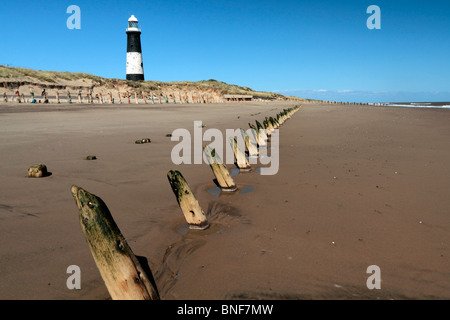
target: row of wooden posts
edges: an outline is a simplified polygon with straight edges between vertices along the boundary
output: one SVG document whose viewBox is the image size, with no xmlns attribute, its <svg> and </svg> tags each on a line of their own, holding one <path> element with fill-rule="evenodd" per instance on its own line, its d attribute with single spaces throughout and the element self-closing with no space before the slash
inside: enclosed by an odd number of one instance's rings
<svg viewBox="0 0 450 320">
<path fill-rule="evenodd" d="M 139 99 L 142 99 L 144 104 L 150 103 L 154 104 L 157 103 L 161 104 L 166 103 L 181 103 L 179 104 L 188 103 L 215 103 L 219 101 L 211 95 L 196 93 L 190 95 L 186 94 L 167 94 L 159 93 L 159 94 L 151 92 L 149 94 L 143 91 L 141 93 L 135 92 L 121 92 L 117 92 L 118 103 L 120 104 L 124 103 L 131 104 L 133 96 L 136 104 L 139 104 Z M 94 94 L 92 90 L 89 90 L 84 96 L 81 90 L 77 94 L 77 100 L 79 104 L 86 103 L 96 103 L 100 104 L 109 103 L 111 104 L 116 102 L 113 96 L 112 92 L 107 92 L 108 100 L 104 100 L 102 92 Z M 26 99 L 24 94 L 16 90 L 14 94 L 15 99 L 11 100 L 20 103 L 36 103 L 35 95 L 33 91 L 30 90 L 30 99 Z M 48 93 L 45 89 L 41 94 L 44 103 L 49 103 Z M 73 103 L 70 91 L 67 91 L 66 96 L 66 103 L 70 104 Z M 61 100 L 59 91 L 55 90 L 56 103 L 60 104 Z M 3 102 L 8 102 L 8 97 L 5 91 L 3 94 Z"/>
<path fill-rule="evenodd" d="M 157 287 L 151 274 L 147 274 L 120 231 L 105 203 L 100 198 L 77 186 L 72 186 L 71 190 L 79 213 L 79 219 L 83 233 L 92 253 L 94 259 L 110 295 L 113 300 L 156 300 L 160 299 Z M 209 223 L 205 214 L 184 177 L 178 170 L 170 170 L 167 175 L 170 184 L 180 208 L 190 228 L 203 230 L 209 227 Z M 256 126 L 249 123 L 250 128 L 256 129 L 258 145 L 260 146 L 268 142 L 273 131 L 277 129 L 293 115 L 301 107 L 297 106 L 282 111 L 274 117 L 266 117 L 262 124 L 256 120 Z M 237 187 L 228 170 L 214 150 L 206 145 L 205 152 L 209 159 L 209 164 L 222 190 L 230 192 L 236 191 Z M 238 148 L 236 139 L 233 143 L 237 167 L 242 170 L 252 169 L 243 151 Z M 258 155 L 258 147 L 252 144 L 248 136 L 244 136 L 249 155 Z"/>
</svg>

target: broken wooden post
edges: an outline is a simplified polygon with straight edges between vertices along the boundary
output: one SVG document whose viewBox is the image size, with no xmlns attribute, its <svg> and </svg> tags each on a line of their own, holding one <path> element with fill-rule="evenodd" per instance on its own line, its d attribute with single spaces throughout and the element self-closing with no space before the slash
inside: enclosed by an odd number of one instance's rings
<svg viewBox="0 0 450 320">
<path fill-rule="evenodd" d="M 232 192 L 237 190 L 237 187 L 232 178 L 228 170 L 215 150 L 208 145 L 204 149 L 205 154 L 208 162 L 213 172 L 222 191 Z"/>
<path fill-rule="evenodd" d="M 256 126 L 249 123 L 249 127 L 253 130 L 254 130 L 256 139 L 257 146 L 265 146 L 268 139 L 267 134 L 266 136 L 266 131 L 257 120 L 256 123 L 259 124 L 260 128 L 257 128 Z"/>
<path fill-rule="evenodd" d="M 262 130 L 266 135 L 268 138 L 270 135 L 269 129 L 268 131 L 267 128 L 261 124 L 258 120 L 255 120 L 257 131 L 260 132 Z"/>
<path fill-rule="evenodd" d="M 277 121 L 273 117 L 269 117 L 268 120 L 271 125 L 273 129 L 274 130 L 278 128 L 278 126 L 279 126 Z"/>
<path fill-rule="evenodd" d="M 272 122 L 271 122 L 269 117 L 266 117 L 265 119 L 267 126 L 271 133 L 273 132 L 275 128 L 273 127 Z"/>
<path fill-rule="evenodd" d="M 230 139 L 230 141 L 233 145 L 234 155 L 235 153 L 236 164 L 240 171 L 251 171 L 251 167 L 248 160 L 245 156 L 244 152 L 239 148 L 236 138 L 232 139 Z"/>
<path fill-rule="evenodd" d="M 256 128 L 252 127 L 250 128 L 254 131 L 255 137 L 254 136 L 255 139 L 250 139 L 249 135 L 245 132 L 242 128 L 240 129 L 242 137 L 244 138 L 245 144 L 249 154 L 249 157 L 254 156 L 258 156 L 259 152 L 256 144 L 254 143 L 253 143 L 256 138 L 257 139 L 258 130 Z"/>
<path fill-rule="evenodd" d="M 83 233 L 92 253 L 93 257 L 112 299 L 115 300 L 159 300 L 159 296 L 157 290 L 152 284 L 149 277 L 132 251 L 124 237 L 121 233 L 105 203 L 98 197 L 77 186 L 72 186 L 71 191 L 79 211 L 79 219 Z"/>
<path fill-rule="evenodd" d="M 197 200 L 193 194 L 187 182 L 180 172 L 175 170 L 168 171 L 168 179 L 172 189 L 176 197 L 178 203 L 183 213 L 188 224 L 190 229 L 196 229 L 203 230 L 209 227 L 209 224 L 206 217 Z"/>
<path fill-rule="evenodd" d="M 20 94 L 18 90 L 16 90 L 15 93 L 17 97 L 16 100 L 18 103 L 21 103 Z"/>
<path fill-rule="evenodd" d="M 45 177 L 49 174 L 48 173 L 46 165 L 42 164 L 38 164 L 33 166 L 28 169 L 28 177 L 34 177 L 36 178 Z"/>
</svg>

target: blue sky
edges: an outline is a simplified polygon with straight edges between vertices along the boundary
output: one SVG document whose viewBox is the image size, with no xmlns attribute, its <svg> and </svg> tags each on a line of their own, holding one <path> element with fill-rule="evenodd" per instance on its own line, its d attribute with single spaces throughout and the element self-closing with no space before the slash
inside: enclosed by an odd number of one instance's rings
<svg viewBox="0 0 450 320">
<path fill-rule="evenodd" d="M 450 101 L 450 0 L 417 1 L 413 0 L 338 0 L 295 1 L 279 0 L 239 0 L 217 1 L 213 0 L 91 1 L 55 1 L 3 1 L 0 11 L 0 64 L 44 70 L 86 72 L 105 77 L 125 79 L 127 21 L 132 13 L 139 19 L 146 80 L 170 81 L 193 81 L 214 79 L 259 90 L 326 100 L 375 102 L 380 101 Z M 70 15 L 65 11 L 70 4 L 81 8 L 81 30 L 67 29 L 66 22 Z M 366 11 L 371 4 L 381 8 L 381 30 L 369 30 L 365 24 L 370 15 Z"/>
</svg>

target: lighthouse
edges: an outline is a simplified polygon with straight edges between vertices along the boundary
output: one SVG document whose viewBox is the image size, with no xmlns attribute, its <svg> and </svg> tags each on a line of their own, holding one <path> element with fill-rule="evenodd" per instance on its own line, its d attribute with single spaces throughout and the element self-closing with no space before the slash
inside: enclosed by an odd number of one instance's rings
<svg viewBox="0 0 450 320">
<path fill-rule="evenodd" d="M 140 36 L 141 32 L 138 26 L 138 20 L 133 14 L 128 20 L 128 27 L 126 31 L 127 35 L 127 51 L 126 74 L 126 79 L 134 81 L 144 80 L 143 64 L 141 46 Z"/>
</svg>

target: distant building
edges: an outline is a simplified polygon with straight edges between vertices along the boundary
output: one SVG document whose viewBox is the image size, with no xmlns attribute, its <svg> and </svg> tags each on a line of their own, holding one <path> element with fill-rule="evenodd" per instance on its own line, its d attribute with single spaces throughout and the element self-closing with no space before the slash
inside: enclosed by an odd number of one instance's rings
<svg viewBox="0 0 450 320">
<path fill-rule="evenodd" d="M 224 95 L 224 100 L 227 101 L 251 101 L 253 100 L 253 96 L 251 95 Z"/>
</svg>

